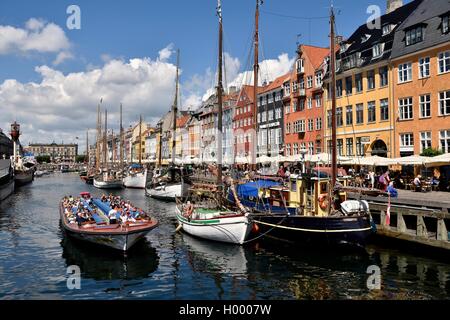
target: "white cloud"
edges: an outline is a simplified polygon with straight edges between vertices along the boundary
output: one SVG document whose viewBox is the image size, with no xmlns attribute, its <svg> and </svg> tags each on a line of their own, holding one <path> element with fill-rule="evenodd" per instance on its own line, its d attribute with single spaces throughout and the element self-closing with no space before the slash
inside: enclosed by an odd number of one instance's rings
<svg viewBox="0 0 450 320">
<path fill-rule="evenodd" d="M 84 137 L 86 128 L 96 128 L 96 109 L 101 97 L 103 97 L 103 109 L 107 108 L 109 115 L 109 124 L 117 131 L 119 123 L 119 105 L 123 102 L 124 114 L 124 126 L 137 121 L 141 113 L 147 122 L 153 121 L 167 112 L 171 105 L 173 98 L 176 67 L 172 64 L 155 59 L 143 58 L 126 61 L 112 60 L 100 67 L 76 73 L 65 74 L 49 66 L 38 66 L 35 70 L 41 77 L 40 82 L 29 82 L 23 83 L 13 79 L 7 80 L 0 84 L 0 104 L 2 108 L 0 115 L 0 128 L 8 128 L 10 123 L 15 119 L 22 124 L 23 136 L 21 140 L 25 144 L 31 141 L 39 141 L 46 142 L 57 141 L 74 142 L 75 137 Z M 84 139 L 79 143 L 83 145 Z"/>
<path fill-rule="evenodd" d="M 217 81 L 217 75 L 209 68 L 202 74 L 196 74 L 182 87 L 188 99 L 182 104 L 187 105 L 189 98 L 189 104 L 196 101 L 198 102 L 197 106 L 200 105 L 200 101 L 204 101 L 214 94 Z M 253 85 L 253 71 L 248 71 L 240 72 L 241 64 L 238 58 L 232 57 L 229 53 L 225 53 L 224 56 L 225 65 L 224 80 L 224 86 L 230 87 L 234 86 L 239 88 L 243 85 Z M 268 59 L 260 62 L 259 86 L 265 81 L 269 82 L 286 73 L 291 69 L 294 62 L 294 58 L 290 59 L 287 53 L 283 53 L 276 59 Z"/>
<path fill-rule="evenodd" d="M 173 52 L 173 48 L 174 46 L 173 44 L 169 44 L 168 46 L 159 51 L 159 60 L 162 61 L 167 61 L 171 56 Z"/>
<path fill-rule="evenodd" d="M 19 52 L 20 53 L 32 52 L 49 53 L 54 53 L 67 50 L 70 48 L 70 43 L 63 29 L 54 23 L 50 23 L 34 18 L 30 18 L 25 24 L 25 28 L 18 28 L 10 26 L 6 26 L 0 25 L 0 55 L 2 55 Z"/>
<path fill-rule="evenodd" d="M 73 59 L 74 57 L 72 53 L 65 51 L 63 51 L 59 53 L 53 62 L 53 65 L 56 66 L 60 65 L 62 63 L 67 60 Z"/>
</svg>

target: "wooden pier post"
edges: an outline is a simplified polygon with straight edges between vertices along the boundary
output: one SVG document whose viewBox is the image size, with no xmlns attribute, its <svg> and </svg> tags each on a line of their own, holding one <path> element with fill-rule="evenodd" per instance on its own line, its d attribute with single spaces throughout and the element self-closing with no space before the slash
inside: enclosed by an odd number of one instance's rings
<svg viewBox="0 0 450 320">
<path fill-rule="evenodd" d="M 420 215 L 418 215 L 417 218 L 417 230 L 416 234 L 418 237 L 422 237 L 428 239 L 428 233 L 426 225 L 424 221 L 424 217 Z"/>
<path fill-rule="evenodd" d="M 437 240 L 447 241 L 449 240 L 447 227 L 443 218 L 438 218 L 437 223 Z"/>
<path fill-rule="evenodd" d="M 398 212 L 397 215 L 397 231 L 399 232 L 406 233 L 407 231 L 407 229 L 406 224 L 404 220 L 403 215 L 402 213 Z"/>
</svg>

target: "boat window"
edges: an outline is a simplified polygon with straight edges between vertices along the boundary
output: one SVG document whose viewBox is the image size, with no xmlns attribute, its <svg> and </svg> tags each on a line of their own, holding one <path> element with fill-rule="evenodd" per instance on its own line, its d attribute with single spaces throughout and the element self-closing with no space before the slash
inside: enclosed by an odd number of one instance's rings
<svg viewBox="0 0 450 320">
<path fill-rule="evenodd" d="M 292 192 L 296 191 L 297 186 L 297 182 L 296 180 L 292 180 L 291 183 L 291 191 L 294 191 Z"/>
<path fill-rule="evenodd" d="M 320 183 L 320 192 L 321 194 L 328 193 L 328 183 L 326 182 L 322 182 L 324 183 Z"/>
</svg>

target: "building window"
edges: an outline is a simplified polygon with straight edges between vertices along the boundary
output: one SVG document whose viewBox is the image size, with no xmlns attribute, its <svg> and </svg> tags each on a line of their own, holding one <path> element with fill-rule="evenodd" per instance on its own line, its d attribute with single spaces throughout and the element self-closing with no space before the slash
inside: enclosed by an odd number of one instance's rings
<svg viewBox="0 0 450 320">
<path fill-rule="evenodd" d="M 421 142 L 420 149 L 421 154 L 425 149 L 428 149 L 432 147 L 431 132 L 421 132 L 420 135 L 420 144 Z"/>
<path fill-rule="evenodd" d="M 320 71 L 315 74 L 315 84 L 316 88 L 318 88 L 322 87 L 322 80 L 323 76 L 322 71 Z"/>
<path fill-rule="evenodd" d="M 298 155 L 298 151 L 299 151 L 298 147 L 298 143 L 294 143 L 293 148 L 293 155 Z"/>
<path fill-rule="evenodd" d="M 349 156 L 353 156 L 353 138 L 347 138 L 346 141 L 346 155 Z"/>
<path fill-rule="evenodd" d="M 313 78 L 312 76 L 308 76 L 307 79 L 307 86 L 308 90 L 310 88 L 312 88 L 313 84 Z"/>
<path fill-rule="evenodd" d="M 384 67 L 380 67 L 379 69 L 380 83 L 380 87 L 384 87 L 388 85 L 388 67 L 386 66 Z"/>
<path fill-rule="evenodd" d="M 307 99 L 307 109 L 312 109 L 312 98 L 310 97 L 308 98 Z"/>
<path fill-rule="evenodd" d="M 298 110 L 298 105 L 297 101 L 294 101 L 293 104 L 293 111 L 294 113 L 300 110 Z"/>
<path fill-rule="evenodd" d="M 443 130 L 445 131 L 440 131 L 440 139 L 441 151 L 445 153 L 450 153 L 450 130 Z"/>
<path fill-rule="evenodd" d="M 413 80 L 412 79 L 412 64 L 410 63 L 406 63 L 404 64 L 400 64 L 398 67 L 398 71 L 399 83 L 402 83 Z"/>
<path fill-rule="evenodd" d="M 329 109 L 329 111 L 327 111 L 327 127 L 330 128 L 332 127 L 332 113 Z"/>
<path fill-rule="evenodd" d="M 362 138 L 361 137 L 357 137 L 356 140 L 356 150 L 357 156 L 363 156 L 364 154 L 364 146 L 362 142 Z"/>
<path fill-rule="evenodd" d="M 372 52 L 373 54 L 373 58 L 377 58 L 382 56 L 384 51 L 384 45 L 385 44 L 381 43 L 373 46 Z"/>
<path fill-rule="evenodd" d="M 314 144 L 313 142 L 309 142 L 308 145 L 308 151 L 309 155 L 313 155 L 314 153 Z"/>
<path fill-rule="evenodd" d="M 443 17 L 442 18 L 442 32 L 443 34 L 447 34 L 449 31 L 449 24 L 450 16 L 448 15 Z"/>
<path fill-rule="evenodd" d="M 372 102 L 368 102 L 368 122 L 375 122 L 376 120 L 376 106 L 375 101 L 370 101 Z"/>
<path fill-rule="evenodd" d="M 382 28 L 382 35 L 384 36 L 390 33 L 392 29 L 392 25 L 390 24 L 386 24 L 388 25 L 384 25 Z"/>
<path fill-rule="evenodd" d="M 380 120 L 383 121 L 389 120 L 389 103 L 388 99 L 383 99 L 381 100 L 380 101 Z"/>
<path fill-rule="evenodd" d="M 291 90 L 290 86 L 290 82 L 286 82 L 284 85 L 284 95 L 285 97 L 290 95 Z"/>
<path fill-rule="evenodd" d="M 421 26 L 410 30 L 406 31 L 406 46 L 414 45 L 415 44 L 423 41 L 424 37 L 424 28 L 425 27 Z"/>
<path fill-rule="evenodd" d="M 291 154 L 291 144 L 287 144 L 286 147 L 286 156 L 290 156 Z"/>
<path fill-rule="evenodd" d="M 291 123 L 286 123 L 286 134 L 290 134 L 291 132 Z"/>
<path fill-rule="evenodd" d="M 419 79 L 426 78 L 430 76 L 430 58 L 428 57 L 424 58 L 419 59 Z"/>
<path fill-rule="evenodd" d="M 322 107 L 322 96 L 319 94 L 318 93 L 315 97 L 315 99 L 316 107 L 318 108 Z"/>
<path fill-rule="evenodd" d="M 352 95 L 353 88 L 352 85 L 353 85 L 352 80 L 352 76 L 348 77 L 345 78 L 346 90 L 346 95 Z"/>
<path fill-rule="evenodd" d="M 336 81 L 336 96 L 338 97 L 342 97 L 342 81 L 341 79 Z"/>
<path fill-rule="evenodd" d="M 356 124 L 363 124 L 364 122 L 364 108 L 363 104 L 357 104 L 356 107 Z"/>
<path fill-rule="evenodd" d="M 312 132 L 313 130 L 314 132 L 314 119 L 308 119 L 308 131 Z"/>
<path fill-rule="evenodd" d="M 296 132 L 300 132 L 302 133 L 306 131 L 305 128 L 306 130 L 306 121 L 304 120 L 300 120 L 299 123 L 299 131 Z"/>
<path fill-rule="evenodd" d="M 420 112 L 420 118 L 427 118 L 431 117 L 431 96 L 429 95 L 421 95 L 419 100 Z"/>
<path fill-rule="evenodd" d="M 286 105 L 285 108 L 285 114 L 289 114 L 290 112 L 291 106 L 290 105 Z"/>
<path fill-rule="evenodd" d="M 316 119 L 316 130 L 321 130 L 322 128 L 322 117 L 321 119 L 320 117 Z"/>
<path fill-rule="evenodd" d="M 343 112 L 342 107 L 338 107 L 336 110 L 336 123 L 337 127 L 339 127 L 343 126 Z"/>
<path fill-rule="evenodd" d="M 375 88 L 375 80 L 374 71 L 368 71 L 367 74 L 367 78 L 368 90 L 376 89 Z"/>
<path fill-rule="evenodd" d="M 407 98 L 399 99 L 399 119 L 402 120 L 406 120 L 413 119 L 413 100 L 410 96 L 410 98 Z"/>
<path fill-rule="evenodd" d="M 351 106 L 347 106 L 346 109 L 346 124 L 347 126 L 352 125 L 353 125 L 353 107 Z"/>
<path fill-rule="evenodd" d="M 450 51 L 445 52 L 441 53 L 438 56 L 438 62 L 439 68 L 438 73 L 441 74 L 445 73 L 450 72 Z"/>
<path fill-rule="evenodd" d="M 304 77 L 301 77 L 299 80 L 299 88 L 301 89 L 305 89 L 305 84 Z"/>
<path fill-rule="evenodd" d="M 450 89 L 449 91 L 441 92 L 439 94 L 439 115 L 444 116 L 450 115 Z"/>
<path fill-rule="evenodd" d="M 414 140 L 413 135 L 412 133 L 408 133 L 406 134 L 401 134 L 400 137 L 400 147 L 402 148 L 406 148 L 410 149 L 414 147 Z"/>
<path fill-rule="evenodd" d="M 299 102 L 299 111 L 303 111 L 305 108 L 305 99 L 301 99 Z"/>
<path fill-rule="evenodd" d="M 363 91 L 363 85 L 362 74 L 359 74 L 355 75 L 355 82 L 356 92 L 359 93 Z"/>
<path fill-rule="evenodd" d="M 343 154 L 343 139 L 337 139 L 337 152 L 338 156 L 342 156 Z"/>
</svg>

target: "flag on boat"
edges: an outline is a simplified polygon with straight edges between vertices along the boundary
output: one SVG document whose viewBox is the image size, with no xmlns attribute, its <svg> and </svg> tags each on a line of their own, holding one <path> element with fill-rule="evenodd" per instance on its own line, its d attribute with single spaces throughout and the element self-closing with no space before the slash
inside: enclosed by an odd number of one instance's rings
<svg viewBox="0 0 450 320">
<path fill-rule="evenodd" d="M 391 198 L 389 194 L 388 200 L 388 204 L 386 212 L 386 225 L 389 226 L 390 226 L 390 218 L 391 202 Z"/>
</svg>

